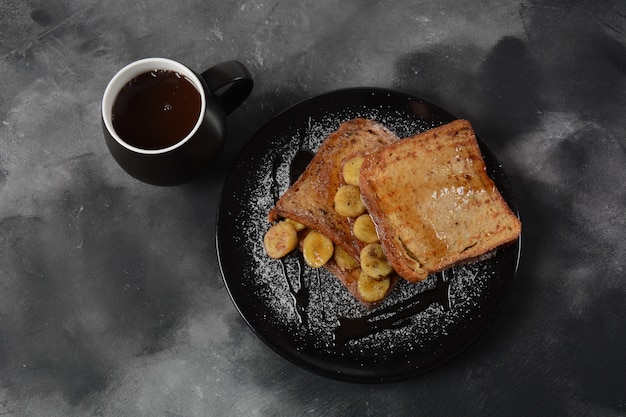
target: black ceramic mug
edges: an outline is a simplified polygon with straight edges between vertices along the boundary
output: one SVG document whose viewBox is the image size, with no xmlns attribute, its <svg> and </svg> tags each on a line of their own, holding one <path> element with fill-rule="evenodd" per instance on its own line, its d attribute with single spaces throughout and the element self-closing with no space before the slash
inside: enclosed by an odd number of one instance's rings
<svg viewBox="0 0 626 417">
<path fill-rule="evenodd" d="M 199 75 L 181 63 L 163 58 L 147 58 L 132 63 L 121 69 L 111 80 L 105 90 L 102 103 L 102 123 L 106 143 L 115 160 L 127 173 L 144 182 L 156 185 L 174 185 L 183 183 L 208 170 L 221 152 L 226 134 L 226 116 L 240 105 L 250 94 L 253 84 L 252 77 L 244 65 L 236 61 L 228 61 L 212 67 Z"/>
</svg>

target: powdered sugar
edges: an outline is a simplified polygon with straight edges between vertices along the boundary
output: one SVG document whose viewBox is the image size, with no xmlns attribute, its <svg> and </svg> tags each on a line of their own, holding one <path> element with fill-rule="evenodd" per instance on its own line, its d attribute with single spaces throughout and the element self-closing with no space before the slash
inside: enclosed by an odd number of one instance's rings
<svg viewBox="0 0 626 417">
<path fill-rule="evenodd" d="M 270 225 L 266 217 L 277 199 L 290 186 L 291 161 L 302 151 L 316 151 L 325 138 L 344 121 L 357 117 L 365 117 L 379 122 L 400 137 L 410 136 L 441 123 L 408 116 L 406 111 L 383 107 L 364 106 L 310 117 L 307 123 L 292 126 L 278 135 L 269 135 L 263 138 L 267 142 L 267 153 L 254 156 L 254 163 L 247 174 L 242 175 L 236 197 L 244 201 L 237 213 L 230 213 L 235 224 L 234 242 L 245 247 L 245 271 L 240 283 L 246 290 L 247 304 L 252 299 L 259 307 L 259 316 L 245 318 L 255 327 L 264 327 L 260 332 L 265 339 L 280 338 L 287 348 L 277 347 L 280 352 L 291 357 L 293 351 L 301 352 L 303 356 L 328 357 L 332 361 L 344 361 L 352 368 L 380 366 L 400 358 L 415 367 L 426 367 L 465 345 L 458 337 L 474 339 L 477 327 L 484 328 L 485 316 L 492 316 L 505 286 L 492 259 L 450 269 L 443 274 L 431 276 L 423 283 L 411 283 L 401 280 L 392 293 L 376 310 L 369 311 L 353 298 L 337 279 L 325 269 L 310 269 L 301 259 L 298 250 L 281 260 L 270 259 L 263 250 L 263 237 Z M 240 166 L 244 167 L 250 161 L 240 160 Z M 239 295 L 234 293 L 235 303 Z"/>
</svg>

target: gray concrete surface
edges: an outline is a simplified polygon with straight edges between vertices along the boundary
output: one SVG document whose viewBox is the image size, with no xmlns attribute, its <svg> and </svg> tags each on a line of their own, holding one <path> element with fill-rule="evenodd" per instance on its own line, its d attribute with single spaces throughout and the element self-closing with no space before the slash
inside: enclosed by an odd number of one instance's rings
<svg viewBox="0 0 626 417">
<path fill-rule="evenodd" d="M 62 1 L 0 1 L 0 416 L 367 416 L 390 415 L 625 416 L 626 216 L 626 5 L 619 1 L 494 0 L 391 1 Z M 501 313 L 479 341 L 444 367 L 407 381 L 381 385 L 350 384 L 318 377 L 287 362 L 258 339 L 237 313 L 222 282 L 215 252 L 215 216 L 221 188 L 235 156 L 257 129 L 287 106 L 330 90 L 356 86 L 386 87 L 421 96 L 470 121 L 506 168 L 517 197 L 524 226 L 521 265 Z M 209 176 L 179 187 L 163 188 L 142 184 L 126 175 L 109 156 L 100 129 L 100 100 L 108 79 L 129 61 L 148 56 L 170 57 L 199 70 L 233 58 L 246 64 L 255 78 L 255 90 L 243 106 L 231 115 L 228 145 Z"/>
</svg>

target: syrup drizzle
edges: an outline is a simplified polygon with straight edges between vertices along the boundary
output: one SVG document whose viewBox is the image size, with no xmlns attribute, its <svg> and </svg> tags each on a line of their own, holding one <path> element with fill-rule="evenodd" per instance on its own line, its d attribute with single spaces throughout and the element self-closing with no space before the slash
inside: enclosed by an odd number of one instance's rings
<svg viewBox="0 0 626 417">
<path fill-rule="evenodd" d="M 431 305 L 437 303 L 445 310 L 450 310 L 450 287 L 449 270 L 436 274 L 437 283 L 434 288 L 415 295 L 400 302 L 374 311 L 364 316 L 356 318 L 339 317 L 334 333 L 336 345 L 346 345 L 349 341 L 361 339 L 387 329 L 398 329 L 407 326 L 410 322 L 412 317 L 425 310 Z"/>
<path fill-rule="evenodd" d="M 281 260 L 282 274 L 288 285 L 289 291 L 292 299 L 293 305 L 300 322 L 304 327 L 308 327 L 308 316 L 306 310 L 309 304 L 310 298 L 310 292 L 308 287 L 306 284 L 303 263 L 303 258 L 300 251 L 296 251 L 298 257 L 297 261 L 298 271 L 298 286 L 296 287 L 289 278 L 289 276 L 284 258 Z"/>
<path fill-rule="evenodd" d="M 313 152 L 307 149 L 300 148 L 292 160 L 290 164 L 290 184 L 292 185 L 300 176 L 305 170 L 314 156 Z"/>
<path fill-rule="evenodd" d="M 279 182 L 277 174 L 282 161 L 279 155 L 276 155 L 272 161 L 272 183 L 270 188 L 272 196 L 274 202 L 278 201 L 280 195 L 280 191 L 281 185 Z"/>
<path fill-rule="evenodd" d="M 297 257 L 296 262 L 297 268 L 298 284 L 296 287 L 290 278 L 287 265 L 287 258 L 281 258 L 281 265 L 282 275 L 288 286 L 294 308 L 301 324 L 306 328 L 308 325 L 308 316 L 306 311 L 310 301 L 310 291 L 307 285 L 305 278 L 304 260 L 300 251 L 294 251 Z M 290 186 L 294 183 L 305 170 L 313 156 L 311 151 L 304 149 L 300 149 L 295 156 L 290 165 Z M 277 172 L 283 161 L 279 156 L 274 158 L 272 167 L 273 171 L 273 181 L 271 189 L 274 202 L 280 198 L 279 192 L 280 188 Z"/>
</svg>

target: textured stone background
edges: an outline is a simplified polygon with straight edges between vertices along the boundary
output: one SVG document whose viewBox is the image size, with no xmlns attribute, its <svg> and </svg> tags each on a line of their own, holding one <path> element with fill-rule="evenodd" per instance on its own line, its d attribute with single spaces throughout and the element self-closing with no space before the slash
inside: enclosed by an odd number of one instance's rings
<svg viewBox="0 0 626 417">
<path fill-rule="evenodd" d="M 626 416 L 626 271 L 626 6 L 622 0 L 558 1 L 554 0 L 416 1 L 127 1 L 5 0 L 0 3 L 0 416 L 336 416 L 417 415 Z M 523 257 L 504 309 L 484 336 L 454 362 L 423 376 L 392 385 L 357 385 L 325 380 L 289 364 L 258 340 L 239 316 L 223 287 L 215 254 L 215 215 L 221 186 L 238 151 L 260 126 L 287 106 L 329 90 L 355 86 L 374 86 L 398 89 L 434 101 L 458 116 L 469 118 L 507 170 L 517 196 L 524 224 Z M 124 174 L 109 155 L 100 132 L 100 99 L 107 82 L 125 63 L 147 56 L 172 57 L 200 70 L 223 60 L 238 59 L 249 67 L 257 83 L 248 101 L 230 117 L 229 140 L 222 158 L 209 177 L 173 189 L 143 185 Z"/>
</svg>

